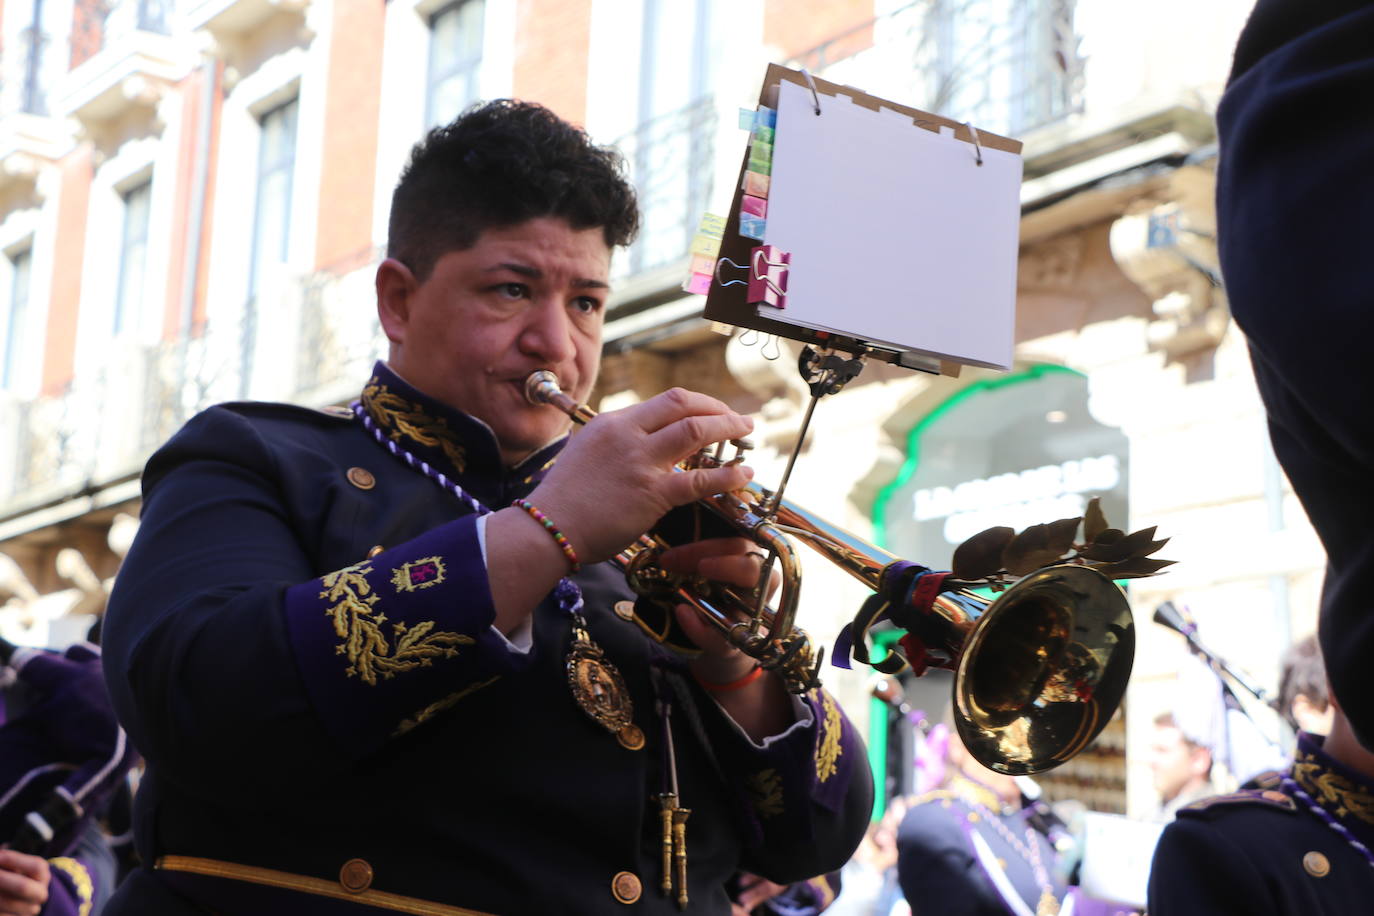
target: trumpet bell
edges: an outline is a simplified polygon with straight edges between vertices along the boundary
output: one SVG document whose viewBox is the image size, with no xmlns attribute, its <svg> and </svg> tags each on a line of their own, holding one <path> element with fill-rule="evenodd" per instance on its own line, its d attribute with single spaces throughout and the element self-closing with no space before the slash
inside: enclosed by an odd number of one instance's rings
<svg viewBox="0 0 1374 916">
<path fill-rule="evenodd" d="M 981 764 L 1008 775 L 1029 775 L 1055 767 L 1081 751 L 1102 731 L 1123 698 L 1133 663 L 1135 638 L 1132 613 L 1122 591 L 1102 574 L 1083 566 L 1063 565 L 1044 568 L 1022 579 L 985 608 L 963 646 L 955 680 L 956 727 L 965 746 Z"/>
</svg>

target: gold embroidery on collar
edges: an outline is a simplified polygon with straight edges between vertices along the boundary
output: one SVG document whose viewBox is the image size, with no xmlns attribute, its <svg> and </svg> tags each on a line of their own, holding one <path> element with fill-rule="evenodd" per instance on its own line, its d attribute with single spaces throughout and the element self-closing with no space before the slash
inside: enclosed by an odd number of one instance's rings
<svg viewBox="0 0 1374 916">
<path fill-rule="evenodd" d="M 999 795 L 988 787 L 960 775 L 956 774 L 951 777 L 949 786 L 962 800 L 969 801 L 995 812 L 1002 811 L 1005 804 Z"/>
<path fill-rule="evenodd" d="M 376 384 L 375 379 L 362 390 L 362 401 L 374 421 L 387 430 L 393 440 L 405 436 L 423 445 L 441 448 L 458 472 L 465 470 L 465 451 L 444 418 L 431 417 L 422 406 L 389 391 L 385 385 Z"/>
<path fill-rule="evenodd" d="M 76 859 L 66 856 L 49 859 L 50 865 L 63 872 L 69 877 L 80 900 L 78 916 L 88 916 L 92 910 L 94 889 L 93 881 L 86 867 Z"/>
<path fill-rule="evenodd" d="M 333 603 L 325 612 L 332 618 L 336 634 L 345 641 L 336 646 L 336 654 L 346 655 L 350 664 L 346 671 L 347 676 L 358 675 L 367 685 L 376 686 L 378 673 L 385 679 L 417 667 L 428 667 L 435 657 L 451 657 L 459 654 L 455 646 L 474 644 L 474 638 L 457 633 L 441 631 L 433 632 L 435 621 L 424 621 L 408 628 L 404 622 L 391 625 L 397 641 L 393 647 L 380 626 L 387 620 L 384 614 L 374 615 L 373 605 L 379 600 L 365 576 L 373 571 L 369 563 L 361 563 L 323 576 L 320 597 Z"/>
<path fill-rule="evenodd" d="M 1323 806 L 1340 818 L 1350 813 L 1367 823 L 1374 823 L 1374 795 L 1366 788 L 1326 768 L 1314 755 L 1299 753 L 1293 767 L 1294 780 Z"/>
<path fill-rule="evenodd" d="M 418 712 L 411 718 L 402 721 L 393 733 L 392 737 L 398 737 L 405 734 L 421 724 L 455 705 L 467 696 L 484 688 L 499 680 L 500 674 L 485 681 L 475 683 L 455 692 L 432 703 Z"/>
<path fill-rule="evenodd" d="M 445 580 L 446 570 L 441 557 L 433 556 L 405 563 L 400 567 L 393 570 L 392 583 L 398 591 L 411 592 L 440 584 Z"/>
<path fill-rule="evenodd" d="M 747 777 L 746 782 L 754 807 L 760 818 L 765 820 L 782 813 L 784 808 L 781 777 L 776 769 L 768 768 Z"/>
<path fill-rule="evenodd" d="M 823 703 L 824 721 L 815 756 L 817 777 L 820 782 L 825 782 L 838 771 L 836 760 L 843 752 L 841 744 L 842 730 L 842 718 L 833 698 L 825 691 L 819 691 Z"/>
</svg>

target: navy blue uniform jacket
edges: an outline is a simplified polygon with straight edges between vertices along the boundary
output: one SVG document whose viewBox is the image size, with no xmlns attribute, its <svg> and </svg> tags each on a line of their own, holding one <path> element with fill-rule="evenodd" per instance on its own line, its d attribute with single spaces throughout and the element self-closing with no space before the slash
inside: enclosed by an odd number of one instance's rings
<svg viewBox="0 0 1374 916">
<path fill-rule="evenodd" d="M 803 698 L 811 720 L 761 748 L 746 739 L 682 672 L 684 663 L 612 607 L 629 596 L 622 577 L 605 563 L 579 573 L 591 635 L 624 675 L 647 746 L 629 751 L 574 705 L 564 664 L 571 638 L 569 619 L 551 599 L 535 610 L 530 652 L 515 651 L 497 631 L 473 512 L 381 446 L 355 418 L 283 405 L 237 404 L 210 409 L 194 419 L 148 463 L 142 526 L 112 595 L 106 631 L 106 672 L 117 710 L 149 766 L 136 806 L 136 837 L 145 867 L 127 882 L 110 913 L 191 913 L 187 897 L 231 912 L 358 913 L 372 910 L 290 892 L 255 897 L 243 883 L 149 868 L 166 855 L 214 859 L 337 882 L 345 863 L 360 858 L 370 867 L 370 889 L 492 913 L 677 912 L 659 892 L 661 843 L 656 795 L 663 790 L 663 742 L 651 669 L 666 672 L 683 805 L 693 811 L 686 827 L 692 911 L 729 913 L 724 884 L 740 868 L 786 883 L 840 868 L 863 833 L 873 793 L 861 743 L 831 697 L 818 691 Z M 533 489 L 561 442 L 512 471 L 503 468 L 487 427 L 426 398 L 380 366 L 362 401 L 390 440 L 445 471 L 487 506 L 500 507 Z M 633 905 L 616 901 L 611 885 L 622 871 L 639 878 L 643 893 Z"/>
</svg>

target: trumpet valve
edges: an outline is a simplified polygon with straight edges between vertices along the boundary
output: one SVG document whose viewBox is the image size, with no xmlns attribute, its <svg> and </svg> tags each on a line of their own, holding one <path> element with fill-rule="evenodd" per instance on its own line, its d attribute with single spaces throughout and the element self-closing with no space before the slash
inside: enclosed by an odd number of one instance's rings
<svg viewBox="0 0 1374 916">
<path fill-rule="evenodd" d="M 752 441 L 746 438 L 729 439 L 729 444 L 735 448 L 735 452 L 731 459 L 724 464 L 727 466 L 732 466 L 742 463 L 747 457 L 746 453 L 754 448 Z"/>
</svg>

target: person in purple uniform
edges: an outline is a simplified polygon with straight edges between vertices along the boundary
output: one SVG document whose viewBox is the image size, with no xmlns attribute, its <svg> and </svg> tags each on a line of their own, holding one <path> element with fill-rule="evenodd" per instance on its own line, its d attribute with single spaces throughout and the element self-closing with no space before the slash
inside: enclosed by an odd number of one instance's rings
<svg viewBox="0 0 1374 916">
<path fill-rule="evenodd" d="M 123 729 L 118 726 L 102 681 L 100 648 L 87 643 L 78 643 L 61 652 L 16 647 L 0 638 L 0 916 L 94 916 L 113 893 L 117 872 L 115 858 L 100 822 L 136 760 Z"/>
<path fill-rule="evenodd" d="M 691 614 L 653 621 L 608 561 L 673 508 L 747 483 L 746 466 L 678 472 L 674 464 L 700 447 L 748 434 L 753 423 L 711 397 L 678 389 L 595 419 L 571 438 L 565 413 L 525 401 L 524 381 L 535 370 L 552 370 L 571 397 L 585 401 L 597 376 L 612 250 L 634 236 L 638 209 L 617 157 L 538 105 L 500 100 L 474 108 L 418 145 L 394 193 L 386 258 L 376 272 L 376 306 L 391 349 L 350 409 L 318 411 L 280 404 L 231 403 L 202 412 L 151 458 L 145 472 L 142 523 L 110 601 L 105 633 L 108 683 L 119 714 L 148 763 L 134 810 L 136 840 L 144 865 L 126 879 L 107 913 L 483 914 L 730 912 L 726 881 L 742 870 L 785 884 L 839 869 L 862 837 L 873 802 L 863 745 L 831 696 L 817 689 L 798 696 Z M 745 586 L 757 581 L 761 562 L 740 539 L 684 545 L 663 558 L 671 568 Z M 694 642 L 690 656 L 664 642 Z"/>
</svg>

